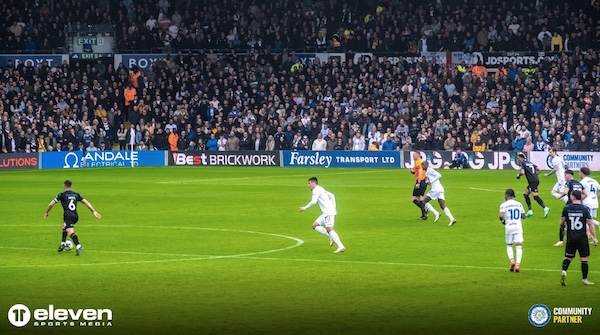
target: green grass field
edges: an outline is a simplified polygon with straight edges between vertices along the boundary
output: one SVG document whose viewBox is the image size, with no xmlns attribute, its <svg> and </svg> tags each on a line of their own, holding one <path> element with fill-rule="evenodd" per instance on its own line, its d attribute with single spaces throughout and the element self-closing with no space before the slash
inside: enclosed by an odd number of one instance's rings
<svg viewBox="0 0 600 335">
<path fill-rule="evenodd" d="M 566 288 L 559 284 L 564 249 L 551 246 L 556 240 L 561 203 L 548 194 L 556 178 L 542 178 L 540 194 L 552 210 L 546 220 L 540 207 L 534 202 L 534 217 L 524 221 L 525 237 L 522 273 L 509 273 L 502 225 L 496 219 L 505 187 L 515 188 L 520 202 L 527 181 L 515 179 L 514 171 L 441 170 L 448 205 L 459 222 L 452 228 L 444 215 L 438 223 L 418 221 L 419 211 L 410 201 L 412 175 L 406 170 L 352 169 L 215 168 L 163 168 L 116 168 L 1 172 L 0 183 L 3 195 L 0 217 L 0 334 L 52 334 L 73 333 L 116 334 L 545 334 L 580 334 L 596 332 L 600 323 L 600 310 L 583 318 L 583 324 L 549 324 L 539 330 L 528 322 L 528 310 L 536 303 L 553 307 L 600 307 L 600 250 L 592 248 L 589 279 L 598 285 L 582 287 L 579 259 L 572 261 Z M 113 312 L 112 328 L 12 327 L 7 320 L 7 311 L 18 302 L 31 308 L 110 308 Z M 75 229 L 86 249 L 79 258 L 73 251 L 56 253 L 60 238 L 63 210 L 57 204 L 47 221 L 42 221 L 46 205 L 62 188 L 63 179 L 72 179 L 74 190 L 80 192 L 104 217 L 97 221 L 83 205 L 79 205 L 80 220 Z M 311 199 L 306 179 L 316 174 L 322 185 L 337 196 L 336 228 L 348 251 L 334 255 L 326 237 L 313 231 L 309 225 L 321 214 L 318 205 L 300 214 L 297 209 Z"/>
</svg>

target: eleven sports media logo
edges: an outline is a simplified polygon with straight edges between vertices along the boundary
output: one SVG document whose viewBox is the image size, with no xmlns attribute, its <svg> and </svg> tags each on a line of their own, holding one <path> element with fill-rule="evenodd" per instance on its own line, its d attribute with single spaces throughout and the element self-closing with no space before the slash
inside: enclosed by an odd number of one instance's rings
<svg viewBox="0 0 600 335">
<path fill-rule="evenodd" d="M 550 309 L 544 304 L 536 304 L 529 309 L 528 318 L 532 325 L 539 328 L 546 326 L 551 321 L 556 324 L 583 324 L 583 316 L 591 316 L 593 308 L 591 307 L 555 307 L 551 313 Z"/>
<path fill-rule="evenodd" d="M 25 304 L 14 304 L 8 311 L 7 317 L 10 324 L 18 329 L 26 326 L 31 323 L 35 327 L 90 327 L 95 328 L 108 327 L 112 327 L 113 314 L 111 309 L 67 309 L 55 308 L 54 305 L 49 305 L 48 308 L 36 309 L 32 312 Z"/>
</svg>

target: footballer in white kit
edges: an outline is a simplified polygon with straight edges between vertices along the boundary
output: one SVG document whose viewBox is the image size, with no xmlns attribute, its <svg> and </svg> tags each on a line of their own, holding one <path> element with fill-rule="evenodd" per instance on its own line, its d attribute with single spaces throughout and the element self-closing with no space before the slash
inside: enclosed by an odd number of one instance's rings
<svg viewBox="0 0 600 335">
<path fill-rule="evenodd" d="M 510 266 L 509 270 L 512 272 L 520 272 L 520 265 L 522 257 L 522 244 L 524 240 L 521 220 L 524 216 L 525 212 L 523 205 L 514 199 L 516 193 L 511 189 L 507 189 L 504 194 L 505 202 L 501 204 L 499 215 L 500 220 L 505 227 L 505 237 L 507 248 L 507 254 L 510 261 Z M 515 246 L 516 252 L 516 262 L 515 260 L 513 250 L 513 246 Z"/>
<path fill-rule="evenodd" d="M 600 223 L 596 220 L 598 208 L 599 207 L 598 200 L 597 192 L 600 188 L 600 184 L 594 179 L 590 177 L 591 171 L 588 167 L 581 167 L 580 170 L 580 183 L 583 186 L 586 196 L 582 201 L 582 204 L 590 209 L 590 213 L 592 218 L 592 222 L 597 226 L 600 226 Z"/>
<path fill-rule="evenodd" d="M 312 192 L 312 197 L 310 202 L 305 206 L 299 208 L 300 213 L 305 210 L 318 203 L 322 213 L 315 221 L 312 226 L 314 230 L 328 236 L 330 239 L 330 246 L 337 245 L 336 253 L 344 252 L 345 248 L 338 235 L 333 228 L 335 223 L 335 215 L 337 215 L 335 196 L 326 190 L 318 184 L 318 180 L 315 176 L 308 180 L 308 185 Z"/>
<path fill-rule="evenodd" d="M 428 192 L 423 200 L 423 203 L 426 210 L 434 214 L 435 218 L 434 222 L 438 221 L 440 217 L 440 213 L 436 211 L 430 203 L 429 204 L 430 200 L 438 200 L 440 206 L 444 213 L 450 220 L 449 226 L 453 226 L 457 222 L 450 211 L 450 210 L 445 204 L 445 198 L 444 194 L 445 190 L 440 181 L 442 175 L 431 167 L 429 167 L 429 163 L 425 160 L 422 164 L 422 168 L 426 173 L 426 178 L 425 180 L 427 184 L 430 184 L 430 191 Z"/>
<path fill-rule="evenodd" d="M 562 192 L 565 186 L 565 173 L 566 165 L 564 161 L 557 153 L 556 148 L 552 148 L 548 151 L 551 158 L 552 170 L 545 174 L 545 178 L 555 173 L 557 181 L 552 190 L 551 193 L 554 197 L 558 197 Z M 566 195 L 559 199 L 566 203 L 569 199 Z"/>
</svg>

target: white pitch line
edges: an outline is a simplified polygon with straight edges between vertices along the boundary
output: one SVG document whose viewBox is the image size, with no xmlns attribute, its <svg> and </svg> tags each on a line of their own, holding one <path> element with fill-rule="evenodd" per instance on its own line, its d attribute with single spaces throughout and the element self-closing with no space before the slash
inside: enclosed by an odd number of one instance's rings
<svg viewBox="0 0 600 335">
<path fill-rule="evenodd" d="M 252 231 L 213 228 L 193 227 L 180 227 L 158 226 L 138 226 L 116 225 L 87 225 L 89 226 L 102 227 L 135 228 L 151 228 L 174 229 L 204 230 L 233 232 L 254 234 L 280 237 L 296 241 L 295 244 L 287 247 L 254 252 L 231 255 L 188 255 L 193 258 L 140 261 L 113 262 L 105 263 L 72 263 L 45 265 L 34 264 L 26 265 L 0 265 L 0 268 L 34 268 L 57 267 L 80 266 L 94 266 L 111 265 L 134 264 L 161 263 L 179 262 L 200 260 L 245 257 L 278 252 L 295 248 L 302 245 L 304 241 L 295 237 L 285 235 Z M 145 253 L 149 255 L 163 255 L 168 256 L 173 254 Z M 0 246 L 0 249 L 17 249 L 17 247 L 4 247 Z M 104 252 L 112 252 L 110 251 L 94 251 L 92 250 L 85 253 Z M 114 251 L 111 253 L 131 253 L 129 252 L 122 252 Z M 37 250 L 32 248 L 21 248 L 26 250 L 30 249 Z M 1 226 L 15 226 L 13 225 L 0 225 Z M 53 250 L 51 249 L 37 249 L 40 250 Z M 135 253 L 138 254 L 145 254 L 143 253 Z"/>
<path fill-rule="evenodd" d="M 448 268 L 471 269 L 494 270 L 508 270 L 504 267 L 492 267 L 468 265 L 433 264 L 421 263 L 412 263 L 390 262 L 359 261 L 343 260 L 321 259 L 284 258 L 264 257 L 240 256 L 235 258 L 258 260 L 283 261 L 298 262 L 308 262 L 331 263 L 357 264 L 376 265 L 406 266 L 417 267 L 425 267 Z M 559 273 L 561 269 L 544 269 L 526 268 L 523 270 L 528 271 L 553 272 Z M 591 273 L 600 273 L 600 271 L 588 271 Z"/>
<path fill-rule="evenodd" d="M 482 188 L 468 187 L 468 189 L 475 190 L 483 191 L 494 192 L 499 192 L 504 191 L 506 190 L 496 189 L 490 189 Z"/>
<path fill-rule="evenodd" d="M 284 177 L 286 178 L 291 177 L 305 177 L 309 175 L 306 172 L 305 174 L 287 175 L 264 176 L 246 177 L 219 178 L 209 179 L 190 179 L 186 180 L 166 181 L 162 181 L 154 182 L 157 184 L 206 184 L 215 182 L 232 181 L 254 180 L 279 178 Z M 358 171 L 336 172 L 330 173 L 326 173 L 326 175 L 339 175 L 358 174 L 378 172 L 380 171 L 377 169 L 371 169 L 373 170 Z"/>
<path fill-rule="evenodd" d="M 119 254 L 142 255 L 170 256 L 179 257 L 210 257 L 214 255 L 209 255 L 187 254 L 182 254 L 160 253 L 151 253 L 141 252 L 119 251 L 94 250 L 93 253 L 104 253 Z M 19 250 L 43 251 L 56 251 L 56 249 L 40 248 L 16 247 L 8 247 L 0 246 L 0 249 Z"/>
</svg>

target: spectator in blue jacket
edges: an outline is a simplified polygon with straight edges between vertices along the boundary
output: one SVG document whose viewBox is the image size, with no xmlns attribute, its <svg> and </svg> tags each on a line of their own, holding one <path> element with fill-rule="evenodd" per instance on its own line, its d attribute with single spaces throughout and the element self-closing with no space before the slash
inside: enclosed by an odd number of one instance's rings
<svg viewBox="0 0 600 335">
<path fill-rule="evenodd" d="M 208 151 L 217 151 L 218 141 L 216 138 L 214 133 L 212 133 L 211 132 L 210 137 L 206 142 L 206 147 Z"/>
<path fill-rule="evenodd" d="M 517 133 L 514 140 L 512 141 L 512 145 L 513 151 L 522 151 L 525 143 L 524 139 Z"/>
<path fill-rule="evenodd" d="M 396 150 L 396 142 L 394 141 L 393 134 L 391 135 L 385 134 L 386 139 L 382 144 L 382 150 Z"/>
</svg>

